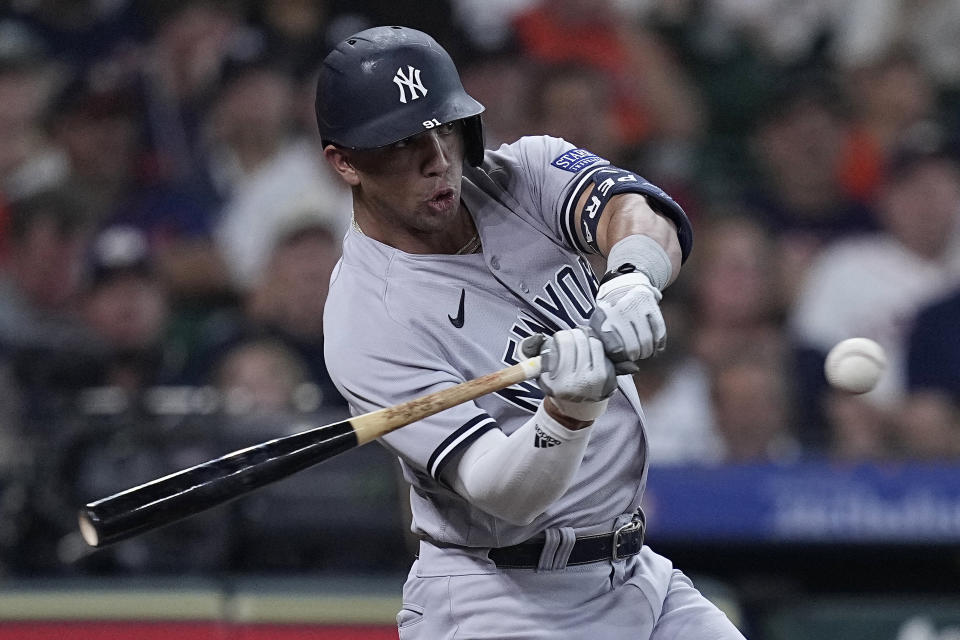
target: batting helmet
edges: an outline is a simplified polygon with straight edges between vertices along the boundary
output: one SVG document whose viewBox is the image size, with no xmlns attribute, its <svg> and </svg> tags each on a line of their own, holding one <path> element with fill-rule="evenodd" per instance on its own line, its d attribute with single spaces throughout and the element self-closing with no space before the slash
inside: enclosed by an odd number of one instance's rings
<svg viewBox="0 0 960 640">
<path fill-rule="evenodd" d="M 448 53 L 430 36 L 417 30 L 396 26 L 385 26 L 364 30 L 339 43 L 325 58 L 319 72 L 315 106 L 320 137 L 323 142 L 354 149 L 370 149 L 385 146 L 444 123 L 463 119 L 466 160 L 472 165 L 479 166 L 483 157 L 483 141 L 480 114 L 485 107 L 464 91 L 457 69 Z"/>
</svg>

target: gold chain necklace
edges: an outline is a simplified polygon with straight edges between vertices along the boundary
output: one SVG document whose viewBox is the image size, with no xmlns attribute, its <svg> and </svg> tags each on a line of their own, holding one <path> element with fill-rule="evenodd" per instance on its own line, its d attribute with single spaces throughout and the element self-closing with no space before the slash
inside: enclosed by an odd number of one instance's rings
<svg viewBox="0 0 960 640">
<path fill-rule="evenodd" d="M 481 240 L 478 233 L 475 233 L 471 239 L 459 250 L 456 253 L 456 255 L 466 255 L 480 252 L 482 245 Z"/>
<path fill-rule="evenodd" d="M 475 233 L 466 244 L 453 255 L 465 255 L 477 253 L 482 249 L 482 243 L 478 233 Z M 361 228 L 354 217 L 351 217 L 352 228 L 362 235 L 366 235 Z"/>
</svg>

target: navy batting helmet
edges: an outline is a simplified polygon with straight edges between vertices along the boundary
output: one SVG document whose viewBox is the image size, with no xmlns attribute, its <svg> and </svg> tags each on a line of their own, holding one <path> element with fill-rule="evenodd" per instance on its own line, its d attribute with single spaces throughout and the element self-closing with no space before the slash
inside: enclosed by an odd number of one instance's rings
<svg viewBox="0 0 960 640">
<path fill-rule="evenodd" d="M 483 156 L 483 141 L 480 114 L 485 108 L 464 91 L 457 69 L 448 53 L 430 36 L 417 30 L 396 26 L 385 26 L 364 30 L 339 43 L 325 58 L 319 72 L 316 97 L 316 116 L 322 142 L 355 149 L 370 149 L 385 146 L 444 123 L 463 119 L 466 160 L 475 166 L 481 163 Z"/>
</svg>

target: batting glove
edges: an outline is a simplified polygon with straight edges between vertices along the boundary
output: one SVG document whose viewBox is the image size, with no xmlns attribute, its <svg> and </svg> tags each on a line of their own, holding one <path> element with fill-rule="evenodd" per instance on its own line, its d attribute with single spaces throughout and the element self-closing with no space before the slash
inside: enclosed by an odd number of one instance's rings
<svg viewBox="0 0 960 640">
<path fill-rule="evenodd" d="M 606 408 L 609 398 L 617 387 L 616 376 L 613 365 L 604 352 L 603 344 L 587 327 L 562 330 L 549 337 L 539 334 L 524 339 L 520 346 L 522 352 L 526 357 L 541 356 L 541 373 L 537 380 L 540 387 L 551 398 L 558 409 L 565 415 L 577 420 L 591 421 L 602 415 Z"/>
<path fill-rule="evenodd" d="M 659 305 L 662 295 L 659 289 L 653 285 L 646 274 L 636 271 L 615 276 L 601 284 L 597 297 L 596 308 L 590 320 L 590 326 L 602 342 L 607 356 L 614 362 L 616 374 L 631 374 L 639 371 L 638 362 L 663 350 L 666 344 L 666 327 Z"/>
</svg>

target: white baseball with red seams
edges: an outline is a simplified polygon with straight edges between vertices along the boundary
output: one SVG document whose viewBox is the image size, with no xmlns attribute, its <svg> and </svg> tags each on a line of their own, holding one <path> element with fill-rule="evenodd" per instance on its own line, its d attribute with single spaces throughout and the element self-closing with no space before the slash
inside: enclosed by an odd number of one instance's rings
<svg viewBox="0 0 960 640">
<path fill-rule="evenodd" d="M 827 355 L 824 368 L 826 378 L 833 387 L 852 394 L 862 394 L 870 391 L 876 386 L 886 367 L 887 362 L 884 350 L 878 343 L 867 338 L 858 337 L 844 340 L 835 345 Z"/>
</svg>

